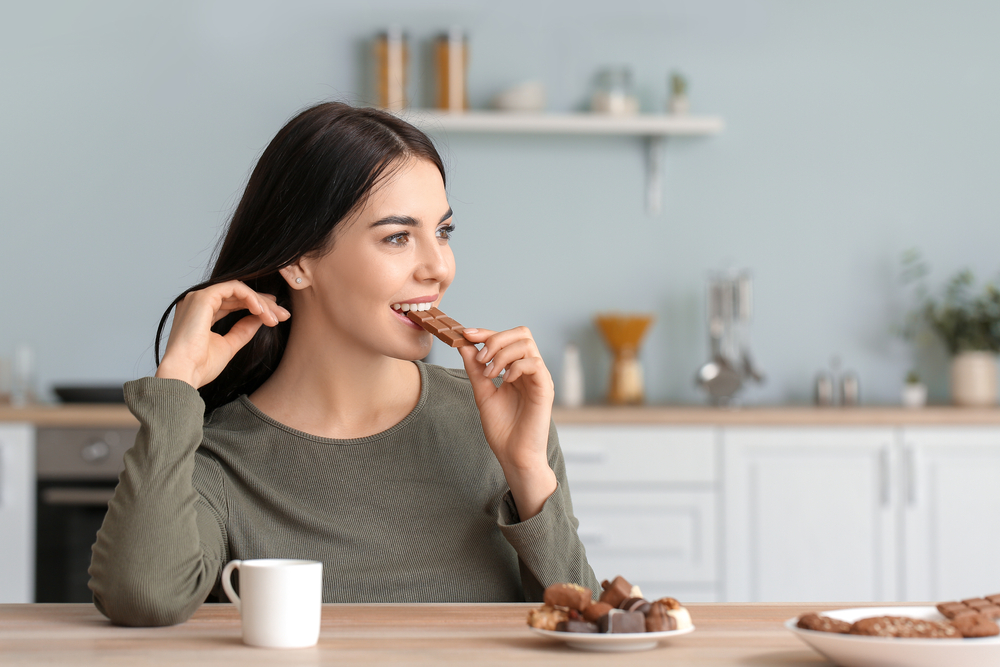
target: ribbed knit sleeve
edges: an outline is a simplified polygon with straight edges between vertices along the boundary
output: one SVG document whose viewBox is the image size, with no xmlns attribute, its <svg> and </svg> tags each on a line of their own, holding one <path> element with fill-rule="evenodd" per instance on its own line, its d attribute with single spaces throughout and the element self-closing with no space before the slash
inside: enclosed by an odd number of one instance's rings
<svg viewBox="0 0 1000 667">
<path fill-rule="evenodd" d="M 126 404 L 141 424 L 134 446 L 125 453 L 125 466 L 93 549 L 89 583 L 96 607 L 114 623 L 132 626 L 161 626 L 183 622 L 202 604 L 214 585 L 226 559 L 225 504 L 221 476 L 215 476 L 212 458 L 195 452 L 202 440 L 204 404 L 197 390 L 178 380 L 146 378 L 125 384 Z M 197 492 L 192 479 L 199 474 L 202 493 Z M 196 457 L 205 458 L 196 474 Z"/>
<path fill-rule="evenodd" d="M 524 522 L 520 521 L 512 495 L 508 490 L 499 506 L 498 524 L 502 533 L 518 554 L 520 572 L 526 601 L 542 601 L 545 587 L 554 583 L 576 583 L 591 589 L 596 597 L 602 590 L 586 557 L 585 548 L 577 534 L 578 522 L 573 512 L 564 460 L 554 425 L 550 425 L 548 449 L 548 462 L 557 477 L 558 487 L 546 501 L 539 513 Z"/>
</svg>

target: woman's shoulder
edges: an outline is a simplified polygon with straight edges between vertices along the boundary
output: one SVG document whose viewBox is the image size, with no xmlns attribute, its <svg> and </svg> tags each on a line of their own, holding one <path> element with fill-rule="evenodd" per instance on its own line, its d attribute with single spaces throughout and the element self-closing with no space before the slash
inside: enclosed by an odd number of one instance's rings
<svg viewBox="0 0 1000 667">
<path fill-rule="evenodd" d="M 470 381 L 465 370 L 456 368 L 448 368 L 438 365 L 418 362 L 424 371 L 422 375 L 427 382 L 426 400 L 433 409 L 444 403 L 458 402 L 464 405 L 469 405 L 474 407 L 475 403 Z"/>
</svg>

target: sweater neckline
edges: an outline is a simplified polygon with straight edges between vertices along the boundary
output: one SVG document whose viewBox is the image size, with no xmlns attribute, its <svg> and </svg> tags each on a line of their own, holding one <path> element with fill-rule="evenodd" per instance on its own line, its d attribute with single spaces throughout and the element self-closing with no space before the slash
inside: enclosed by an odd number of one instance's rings
<svg viewBox="0 0 1000 667">
<path fill-rule="evenodd" d="M 237 400 L 242 407 L 254 417 L 272 427 L 286 432 L 299 438 L 319 443 L 337 445 L 357 445 L 375 442 L 388 437 L 404 428 L 418 416 L 427 401 L 428 391 L 428 375 L 425 364 L 420 360 L 412 361 L 418 368 L 421 386 L 419 399 L 416 405 L 403 419 L 387 429 L 371 435 L 358 438 L 340 439 L 322 437 L 299 430 L 284 424 L 272 418 L 264 413 L 251 402 L 246 394 L 240 395 Z"/>
</svg>

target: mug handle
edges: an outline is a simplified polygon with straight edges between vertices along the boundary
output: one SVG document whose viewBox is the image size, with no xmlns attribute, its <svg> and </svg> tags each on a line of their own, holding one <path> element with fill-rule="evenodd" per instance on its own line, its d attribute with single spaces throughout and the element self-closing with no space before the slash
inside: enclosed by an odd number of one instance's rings
<svg viewBox="0 0 1000 667">
<path fill-rule="evenodd" d="M 232 570 L 239 568 L 242 563 L 242 560 L 231 560 L 224 568 L 221 575 L 221 579 L 223 588 L 231 602 L 236 606 L 237 610 L 241 612 L 241 602 L 240 598 L 236 593 L 232 586 L 230 579 Z"/>
</svg>

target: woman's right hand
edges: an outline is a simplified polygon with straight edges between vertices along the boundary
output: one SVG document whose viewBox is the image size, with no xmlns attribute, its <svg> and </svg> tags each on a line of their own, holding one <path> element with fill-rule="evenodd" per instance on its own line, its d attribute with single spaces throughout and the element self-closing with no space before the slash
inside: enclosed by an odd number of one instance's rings
<svg viewBox="0 0 1000 667">
<path fill-rule="evenodd" d="M 261 325 L 274 326 L 290 317 L 290 312 L 278 305 L 274 296 L 255 292 L 241 281 L 228 281 L 189 293 L 177 304 L 165 352 L 156 372 L 156 377 L 182 380 L 197 389 L 212 381 L 218 376 L 239 350 L 251 340 Z M 250 314 L 236 322 L 227 334 L 221 335 L 210 330 L 213 324 L 229 314 L 241 310 L 249 310 Z"/>
</svg>

